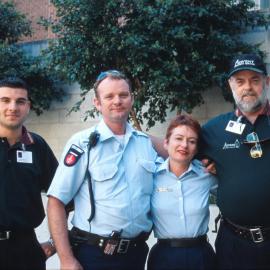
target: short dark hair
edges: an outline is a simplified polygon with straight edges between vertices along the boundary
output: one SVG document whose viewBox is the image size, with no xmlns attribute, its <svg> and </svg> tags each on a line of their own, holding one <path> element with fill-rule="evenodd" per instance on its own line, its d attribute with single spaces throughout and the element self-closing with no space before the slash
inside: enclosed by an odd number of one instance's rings
<svg viewBox="0 0 270 270">
<path fill-rule="evenodd" d="M 166 139 L 169 140 L 173 130 L 179 126 L 187 126 L 193 130 L 198 136 L 198 140 L 199 139 L 201 130 L 201 127 L 198 121 L 194 119 L 190 116 L 185 114 L 180 114 L 182 115 L 177 115 L 176 117 L 172 119 L 167 129 L 166 135 Z"/>
<path fill-rule="evenodd" d="M 98 76 L 95 83 L 93 89 L 94 87 L 95 96 L 98 97 L 98 87 L 101 82 L 106 78 L 110 78 L 112 80 L 125 80 L 127 83 L 129 87 L 129 91 L 132 92 L 132 89 L 130 81 L 125 75 L 125 74 L 117 70 L 106 70 L 108 71 L 101 72 Z"/>
<path fill-rule="evenodd" d="M 0 80 L 0 87 L 18 88 L 21 88 L 26 90 L 29 97 L 29 88 L 26 82 L 20 78 L 18 77 L 7 77 Z"/>
</svg>

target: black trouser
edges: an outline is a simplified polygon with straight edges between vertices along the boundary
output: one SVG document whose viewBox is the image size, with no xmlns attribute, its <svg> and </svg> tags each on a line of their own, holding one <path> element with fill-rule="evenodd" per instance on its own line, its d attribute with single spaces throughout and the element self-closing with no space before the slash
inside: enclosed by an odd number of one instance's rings
<svg viewBox="0 0 270 270">
<path fill-rule="evenodd" d="M 265 241 L 261 243 L 255 243 L 251 240 L 247 240 L 242 238 L 234 233 L 222 222 L 219 229 L 215 245 L 218 264 L 218 269 L 227 270 L 233 270 L 231 269 L 240 270 L 249 270 L 266 269 L 270 269 L 270 241 Z"/>
<path fill-rule="evenodd" d="M 93 245 L 86 244 L 82 244 L 75 248 L 74 249 L 75 256 L 78 260 L 82 266 L 84 270 L 144 270 L 147 254 L 149 249 L 145 242 L 142 242 L 135 247 L 128 249 L 127 253 L 123 254 L 107 255 L 104 254 L 102 249 L 97 246 Z"/>
<path fill-rule="evenodd" d="M 0 270 L 46 270 L 46 256 L 36 238 L 34 231 L 32 232 L 28 232 L 16 233 L 12 235 L 11 231 L 11 238 L 6 240 L 0 240 Z"/>
<path fill-rule="evenodd" d="M 147 270 L 208 270 L 212 270 L 216 269 L 215 253 L 211 245 L 207 242 L 199 246 L 191 247 L 172 247 L 168 245 L 165 245 L 158 243 L 153 246 L 149 254 L 147 266 Z"/>
</svg>

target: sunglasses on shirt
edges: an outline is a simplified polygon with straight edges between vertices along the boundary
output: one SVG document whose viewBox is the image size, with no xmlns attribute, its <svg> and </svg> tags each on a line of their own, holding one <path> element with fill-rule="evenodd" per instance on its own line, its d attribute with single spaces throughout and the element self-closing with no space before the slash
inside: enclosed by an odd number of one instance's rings
<svg viewBox="0 0 270 270">
<path fill-rule="evenodd" d="M 250 156 L 253 158 L 258 158 L 262 157 L 263 153 L 260 142 L 263 142 L 261 141 L 260 141 L 258 136 L 256 132 L 252 132 L 248 134 L 247 133 L 246 140 L 245 139 L 244 143 L 249 144 L 255 144 L 251 147 L 250 152 Z"/>
</svg>

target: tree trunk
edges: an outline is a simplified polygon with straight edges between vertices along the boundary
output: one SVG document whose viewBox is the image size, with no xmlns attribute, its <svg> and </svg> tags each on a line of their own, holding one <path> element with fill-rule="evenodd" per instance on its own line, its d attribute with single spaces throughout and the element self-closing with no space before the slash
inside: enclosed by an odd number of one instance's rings
<svg viewBox="0 0 270 270">
<path fill-rule="evenodd" d="M 134 109 L 133 107 L 130 113 L 131 119 L 133 123 L 134 128 L 140 131 L 142 131 L 141 125 L 140 124 L 136 116 L 136 114 L 134 110 Z"/>
</svg>

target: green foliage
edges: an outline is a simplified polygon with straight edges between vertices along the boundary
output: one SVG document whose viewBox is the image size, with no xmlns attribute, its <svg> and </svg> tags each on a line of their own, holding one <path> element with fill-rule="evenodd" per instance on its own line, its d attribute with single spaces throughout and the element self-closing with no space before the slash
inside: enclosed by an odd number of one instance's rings
<svg viewBox="0 0 270 270">
<path fill-rule="evenodd" d="M 11 3 L 4 3 L 0 2 L 0 41 L 9 44 L 17 42 L 22 35 L 30 35 L 31 33 L 30 23 L 23 14 L 17 12 L 15 9 L 14 5 Z"/>
<path fill-rule="evenodd" d="M 51 44 L 49 55 L 51 66 L 60 73 L 62 78 L 72 82 L 78 81 L 82 88 L 82 99 L 90 89 L 99 72 L 109 69 L 118 69 L 126 73 L 132 82 L 135 98 L 135 112 L 140 124 L 145 119 L 149 128 L 157 121 L 164 122 L 168 110 L 185 110 L 189 112 L 195 107 L 203 103 L 203 92 L 215 83 L 222 84 L 230 57 L 238 52 L 257 51 L 258 48 L 242 42 L 239 36 L 247 27 L 268 24 L 268 19 L 261 13 L 247 12 L 254 6 L 253 1 L 247 0 L 234 1 L 226 0 L 119 0 L 51 0 L 56 7 L 58 19 L 43 24 L 51 27 L 53 32 L 60 38 Z M 141 110 L 146 104 L 150 108 L 146 111 Z M 74 109 L 78 109 L 79 103 Z"/>
<path fill-rule="evenodd" d="M 46 67 L 45 62 L 38 57 L 32 57 L 26 56 L 24 52 L 15 44 L 22 36 L 31 34 L 30 22 L 26 18 L 24 15 L 17 12 L 13 4 L 0 2 L 0 79 L 9 76 L 16 76 L 20 77 L 26 81 L 30 87 L 31 93 L 32 109 L 39 115 L 44 109 L 48 109 L 52 100 L 61 98 L 62 94 L 62 90 L 56 88 L 54 82 L 55 80 Z"/>
</svg>

